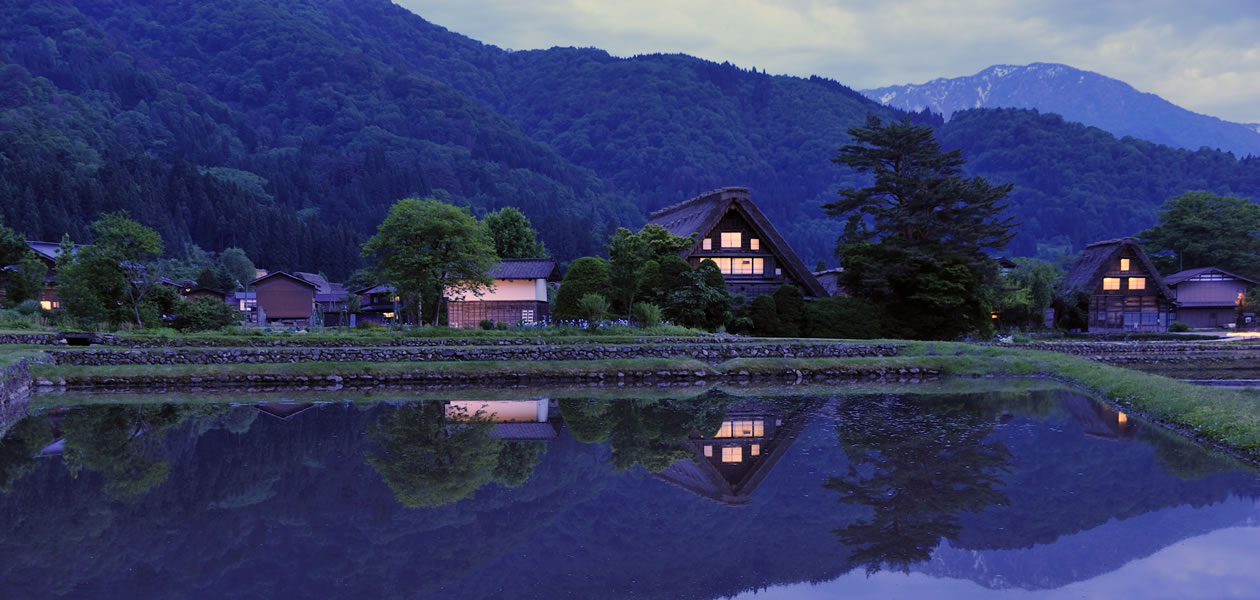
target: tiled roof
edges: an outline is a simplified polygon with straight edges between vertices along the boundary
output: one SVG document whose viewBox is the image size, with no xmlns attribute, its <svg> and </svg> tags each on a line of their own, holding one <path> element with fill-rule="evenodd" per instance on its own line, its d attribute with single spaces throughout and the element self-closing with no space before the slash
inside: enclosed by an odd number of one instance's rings
<svg viewBox="0 0 1260 600">
<path fill-rule="evenodd" d="M 523 258 L 521 259 L 503 259 L 492 268 L 490 275 L 492 279 L 537 279 L 560 280 L 557 262 L 551 258 Z"/>
<path fill-rule="evenodd" d="M 501 423 L 496 425 L 491 434 L 499 439 L 508 440 L 549 440 L 557 437 L 557 430 L 549 423 Z"/>
<path fill-rule="evenodd" d="M 306 286 L 317 288 L 316 284 L 297 276 L 281 271 L 275 271 L 263 276 L 249 282 L 249 285 L 255 285 L 259 282 L 276 277 L 285 277 Z"/>
<path fill-rule="evenodd" d="M 1198 268 L 1185 270 L 1175 273 L 1164 278 L 1165 283 L 1170 286 L 1174 286 L 1184 281 L 1203 274 L 1214 272 L 1229 276 L 1229 277 L 1255 285 L 1260 283 L 1252 279 L 1225 271 L 1216 267 L 1202 267 Z"/>
</svg>

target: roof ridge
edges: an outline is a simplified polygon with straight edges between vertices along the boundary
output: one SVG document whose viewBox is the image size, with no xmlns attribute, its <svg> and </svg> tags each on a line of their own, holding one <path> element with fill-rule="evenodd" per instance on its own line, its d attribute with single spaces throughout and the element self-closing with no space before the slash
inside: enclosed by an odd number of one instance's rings
<svg viewBox="0 0 1260 600">
<path fill-rule="evenodd" d="M 653 220 L 660 217 L 700 201 L 707 200 L 714 196 L 719 196 L 725 193 L 743 192 L 747 196 L 750 192 L 750 188 L 739 186 L 727 186 L 708 191 L 696 196 L 675 204 L 667 206 L 649 214 L 649 220 Z"/>
</svg>

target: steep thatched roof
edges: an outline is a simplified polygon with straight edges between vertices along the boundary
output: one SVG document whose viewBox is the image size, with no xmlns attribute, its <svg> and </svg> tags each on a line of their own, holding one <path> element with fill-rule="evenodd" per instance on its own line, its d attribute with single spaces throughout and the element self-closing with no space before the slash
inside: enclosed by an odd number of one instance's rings
<svg viewBox="0 0 1260 600">
<path fill-rule="evenodd" d="M 735 209 L 751 224 L 760 231 L 769 248 L 780 260 L 780 265 L 791 280 L 804 287 L 803 291 L 807 296 L 824 297 L 830 296 L 786 241 L 752 202 L 748 188 L 738 187 L 726 187 L 714 190 L 680 203 L 666 207 L 650 214 L 648 223 L 661 226 L 676 236 L 689 237 L 698 234 L 692 247 L 680 253 L 685 259 L 700 249 L 702 243 L 699 238 L 710 232 L 727 212 Z"/>
<path fill-rule="evenodd" d="M 1141 263 L 1154 281 L 1160 294 L 1171 301 L 1173 295 L 1158 271 L 1138 243 L 1138 239 L 1131 237 L 1096 242 L 1088 245 L 1066 276 L 1060 286 L 1061 291 L 1069 293 L 1077 291 L 1092 292 L 1107 269 L 1122 252 L 1126 252 Z"/>
</svg>

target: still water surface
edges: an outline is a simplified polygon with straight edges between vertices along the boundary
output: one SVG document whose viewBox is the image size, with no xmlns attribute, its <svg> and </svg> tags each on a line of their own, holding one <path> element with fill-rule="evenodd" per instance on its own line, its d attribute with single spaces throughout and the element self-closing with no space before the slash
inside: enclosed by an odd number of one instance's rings
<svg viewBox="0 0 1260 600">
<path fill-rule="evenodd" d="M 407 397 L 312 404 L 279 401 L 259 405 L 129 404 L 42 409 L 11 427 L 0 448 L 0 578 L 4 598 L 791 598 L 879 597 L 1254 598 L 1260 588 L 1260 482 L 1255 471 L 1067 390 L 1042 390 L 993 393 L 937 394 L 822 392 L 808 396 L 708 391 L 692 397 L 613 399 L 535 397 L 487 402 L 470 392 L 452 401 L 409 402 Z"/>
</svg>

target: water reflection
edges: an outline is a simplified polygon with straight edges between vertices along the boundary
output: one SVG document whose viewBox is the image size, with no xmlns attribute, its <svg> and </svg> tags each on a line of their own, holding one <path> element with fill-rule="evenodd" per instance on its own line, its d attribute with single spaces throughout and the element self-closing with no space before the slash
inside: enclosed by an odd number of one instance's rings
<svg viewBox="0 0 1260 600">
<path fill-rule="evenodd" d="M 849 464 L 843 475 L 829 478 L 823 486 L 840 494 L 839 501 L 869 509 L 869 515 L 835 532 L 850 551 L 849 562 L 864 567 L 868 575 L 877 572 L 883 564 L 906 573 L 913 564 L 927 560 L 942 539 L 957 538 L 962 513 L 976 513 L 990 506 L 1010 503 L 1000 488 L 1004 475 L 1013 469 L 1012 454 L 1002 441 L 990 439 L 997 425 L 997 416 L 971 397 L 943 398 L 923 403 L 896 396 L 855 398 L 839 409 L 836 432 Z"/>
<path fill-rule="evenodd" d="M 15 423 L 0 443 L 0 551 L 7 598 L 121 597 L 712 598 L 775 586 L 834 580 L 858 595 L 918 581 L 968 580 L 970 588 L 1074 589 L 1183 541 L 1233 527 L 1255 534 L 1260 490 L 1254 471 L 1070 392 L 1042 391 L 980 395 L 816 394 L 803 398 L 711 392 L 684 398 L 480 400 L 473 395 L 434 403 L 393 396 L 380 403 L 319 404 L 291 398 L 256 406 L 141 404 L 49 410 Z M 275 572 L 303 564 L 301 577 L 275 578 Z M 1203 596 L 1221 595 L 1210 581 L 1197 581 Z"/>
</svg>

